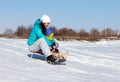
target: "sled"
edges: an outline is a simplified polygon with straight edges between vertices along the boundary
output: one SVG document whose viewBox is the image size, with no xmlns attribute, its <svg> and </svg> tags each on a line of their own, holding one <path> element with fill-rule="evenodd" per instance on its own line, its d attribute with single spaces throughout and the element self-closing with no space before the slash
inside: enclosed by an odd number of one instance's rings
<svg viewBox="0 0 120 82">
<path fill-rule="evenodd" d="M 66 60 L 68 56 L 68 52 L 61 53 L 63 52 L 59 53 L 58 54 L 57 61 L 53 63 L 54 62 L 46 61 L 46 56 L 45 58 L 44 54 L 37 52 L 33 52 L 35 53 L 29 54 L 29 56 L 31 59 L 33 59 L 31 58 L 38 59 L 45 61 L 49 64 L 54 65 L 66 65 Z M 60 59 L 64 59 L 64 61 L 59 61 Z"/>
</svg>

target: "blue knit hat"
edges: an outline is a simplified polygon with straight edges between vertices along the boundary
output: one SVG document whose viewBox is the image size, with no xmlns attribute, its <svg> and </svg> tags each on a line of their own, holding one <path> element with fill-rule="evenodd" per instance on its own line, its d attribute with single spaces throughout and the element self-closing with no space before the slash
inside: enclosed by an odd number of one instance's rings
<svg viewBox="0 0 120 82">
<path fill-rule="evenodd" d="M 54 33 L 52 29 L 48 28 L 46 30 L 46 36 L 48 36 L 52 33 Z"/>
</svg>

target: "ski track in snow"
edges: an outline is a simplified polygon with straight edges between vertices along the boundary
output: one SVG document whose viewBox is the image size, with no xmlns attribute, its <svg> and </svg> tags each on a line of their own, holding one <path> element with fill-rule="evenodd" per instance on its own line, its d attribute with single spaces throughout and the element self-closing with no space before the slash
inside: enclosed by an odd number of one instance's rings
<svg viewBox="0 0 120 82">
<path fill-rule="evenodd" d="M 66 65 L 51 65 L 46 63 L 46 62 L 39 59 L 31 59 L 31 58 L 27 56 L 32 53 L 28 51 L 28 47 L 26 43 L 28 41 L 25 39 L 12 39 L 0 38 L 0 44 L 1 42 L 0 49 L 0 82 L 41 82 L 39 81 L 44 82 L 70 82 L 68 81 L 77 82 L 120 82 L 120 49 L 120 42 L 119 40 L 111 41 L 105 41 L 105 40 L 97 42 L 79 41 L 59 41 L 59 45 L 61 51 L 69 51 L 69 55 L 67 59 Z"/>
</svg>

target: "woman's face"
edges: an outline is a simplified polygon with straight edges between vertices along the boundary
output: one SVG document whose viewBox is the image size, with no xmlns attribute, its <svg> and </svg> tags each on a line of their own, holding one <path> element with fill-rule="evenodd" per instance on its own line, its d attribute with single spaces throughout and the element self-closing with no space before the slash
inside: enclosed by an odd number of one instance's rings
<svg viewBox="0 0 120 82">
<path fill-rule="evenodd" d="M 50 23 L 43 23 L 46 29 L 48 27 Z"/>
</svg>

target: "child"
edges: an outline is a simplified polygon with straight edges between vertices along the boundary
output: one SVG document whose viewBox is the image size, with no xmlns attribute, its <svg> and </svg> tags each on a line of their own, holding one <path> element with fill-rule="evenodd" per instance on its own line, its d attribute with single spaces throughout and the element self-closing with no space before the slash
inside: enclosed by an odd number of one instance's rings
<svg viewBox="0 0 120 82">
<path fill-rule="evenodd" d="M 58 58 L 60 62 L 62 62 L 66 61 L 66 54 L 65 53 L 63 54 L 64 53 L 61 54 L 58 48 L 58 44 L 54 38 L 54 34 L 52 29 L 48 28 L 47 30 L 46 28 L 46 39 L 50 41 L 46 41 L 50 43 L 48 44 L 52 44 L 48 46 L 50 46 L 50 50 L 52 53 L 54 57 L 56 57 L 57 60 Z"/>
</svg>

